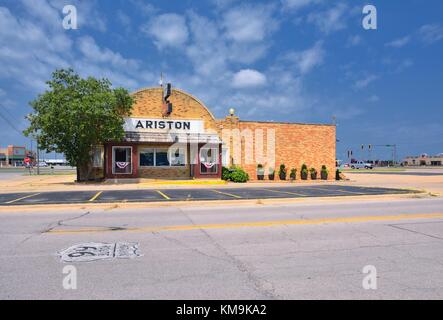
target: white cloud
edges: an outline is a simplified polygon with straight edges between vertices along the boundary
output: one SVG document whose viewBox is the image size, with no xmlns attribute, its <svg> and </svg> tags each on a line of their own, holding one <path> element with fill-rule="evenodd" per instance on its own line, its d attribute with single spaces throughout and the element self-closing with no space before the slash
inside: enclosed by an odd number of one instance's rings
<svg viewBox="0 0 443 320">
<path fill-rule="evenodd" d="M 357 35 L 353 35 L 355 36 L 349 36 L 347 42 L 346 46 L 348 47 L 352 47 L 360 45 L 362 43 L 362 39 L 361 36 Z"/>
<path fill-rule="evenodd" d="M 285 8 L 293 10 L 298 10 L 302 8 L 306 7 L 313 4 L 321 2 L 321 0 L 282 0 L 282 3 L 284 7 Z"/>
<path fill-rule="evenodd" d="M 166 47 L 179 47 L 183 45 L 187 42 L 189 34 L 188 29 L 185 18 L 180 15 L 172 13 L 164 14 L 155 17 L 147 24 L 142 26 L 142 31 L 153 38 L 156 45 L 160 50 Z"/>
<path fill-rule="evenodd" d="M 410 36 L 404 36 L 406 37 L 399 38 L 385 44 L 385 46 L 390 47 L 396 48 L 400 48 L 406 45 L 410 42 Z"/>
<path fill-rule="evenodd" d="M 324 11 L 311 13 L 307 16 L 307 21 L 317 26 L 322 33 L 328 34 L 346 28 L 346 15 L 348 10 L 348 6 L 343 3 L 339 3 L 331 8 Z"/>
<path fill-rule="evenodd" d="M 57 10 L 49 3 L 45 0 L 37 0 L 31 1 L 25 0 L 21 0 L 20 3 L 25 9 L 28 14 L 34 18 L 52 27 L 60 27 L 62 19 L 61 18 L 61 11 Z"/>
<path fill-rule="evenodd" d="M 234 74 L 232 82 L 233 87 L 238 88 L 244 88 L 257 87 L 262 86 L 266 84 L 266 76 L 258 71 L 250 69 L 244 69 Z"/>
<path fill-rule="evenodd" d="M 93 38 L 89 36 L 85 36 L 80 38 L 78 42 L 78 47 L 81 52 L 85 58 L 91 62 L 103 63 L 111 65 L 115 67 L 129 70 L 133 70 L 137 68 L 139 64 L 137 61 L 130 59 L 124 59 L 120 53 L 116 53 L 107 48 L 103 48 L 103 49 L 98 46 Z"/>
<path fill-rule="evenodd" d="M 373 102 L 374 103 L 379 101 L 380 100 L 379 96 L 374 94 L 375 95 L 371 95 L 368 100 L 369 102 Z"/>
<path fill-rule="evenodd" d="M 196 72 L 200 75 L 216 77 L 222 75 L 227 70 L 227 62 L 229 58 L 229 51 L 226 44 L 223 40 L 216 23 L 203 16 L 200 16 L 193 12 L 190 12 L 189 15 L 191 40 L 191 44 L 186 48 L 186 53 L 193 65 Z"/>
<path fill-rule="evenodd" d="M 153 78 L 152 73 L 142 68 L 140 61 L 125 58 L 119 53 L 99 46 L 91 36 L 75 38 L 76 34 L 65 30 L 61 26 L 54 28 L 52 23 L 43 23 L 39 22 L 47 14 L 52 15 L 51 10 L 46 10 L 39 12 L 15 16 L 6 8 L 0 6 L 0 66 L 0 79 L 13 79 L 14 82 L 22 85 L 27 92 L 42 92 L 46 87 L 45 82 L 51 77 L 51 73 L 56 69 L 72 67 L 83 76 L 107 77 L 115 85 L 123 86 L 131 89 L 135 89 Z M 49 0 L 57 6 L 64 5 L 61 1 Z M 45 8 L 50 8 L 49 2 L 39 1 Z M 95 8 L 91 7 L 88 12 L 94 12 Z"/>
<path fill-rule="evenodd" d="M 365 77 L 358 80 L 354 83 L 354 87 L 357 89 L 362 89 L 366 87 L 374 81 L 378 79 L 378 76 L 371 74 Z"/>
<path fill-rule="evenodd" d="M 6 8 L 0 6 L 0 66 L 0 78 L 6 78 L 14 79 L 27 87 L 40 90 L 44 87 L 44 83 L 45 79 L 51 71 L 57 67 L 67 67 L 66 58 L 69 57 L 72 47 L 72 42 L 62 30 L 64 29 L 43 28 L 26 19 L 18 19 Z"/>
<path fill-rule="evenodd" d="M 306 74 L 312 70 L 313 68 L 322 64 L 324 60 L 325 53 L 321 40 L 312 47 L 306 50 L 297 52 L 291 52 L 287 54 L 284 59 L 293 62 L 296 66 L 298 70 L 301 74 Z"/>
<path fill-rule="evenodd" d="M 260 6 L 256 5 L 254 6 L 243 6 L 232 8 L 224 14 L 222 24 L 226 32 L 226 37 L 231 40 L 242 43 L 249 42 L 258 42 L 262 41 L 270 34 L 278 28 L 278 23 L 272 16 L 274 9 L 270 6 Z"/>
<path fill-rule="evenodd" d="M 148 3 L 143 0 L 130 0 L 131 3 L 135 6 L 137 10 L 141 11 L 145 16 L 151 16 L 155 14 L 159 11 L 155 6 L 150 3 Z"/>
<path fill-rule="evenodd" d="M 432 44 L 437 42 L 443 39 L 443 27 L 439 24 L 426 24 L 428 25 L 423 25 L 419 30 L 419 34 L 422 40 L 423 41 L 427 44 Z"/>
<path fill-rule="evenodd" d="M 121 24 L 126 30 L 129 30 L 131 25 L 131 18 L 121 10 L 118 10 L 117 13 L 117 18 L 118 20 Z"/>
</svg>

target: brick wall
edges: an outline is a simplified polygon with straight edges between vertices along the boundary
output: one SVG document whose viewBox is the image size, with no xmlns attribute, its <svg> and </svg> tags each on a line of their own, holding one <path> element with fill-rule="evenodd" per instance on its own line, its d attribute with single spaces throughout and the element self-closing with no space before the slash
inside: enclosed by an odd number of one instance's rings
<svg viewBox="0 0 443 320">
<path fill-rule="evenodd" d="M 173 106 L 173 110 L 169 118 L 173 119 L 204 120 L 205 126 L 205 130 L 217 130 L 217 124 L 211 112 L 196 98 L 177 89 L 173 89 L 169 100 Z M 159 118 L 167 118 L 169 117 L 163 117 L 162 92 L 162 88 L 155 88 L 143 89 L 131 94 L 135 98 L 135 102 L 133 106 L 132 117 Z"/>
<path fill-rule="evenodd" d="M 297 179 L 300 179 L 300 171 L 302 164 L 306 164 L 309 168 L 314 167 L 318 172 L 319 178 L 322 165 L 325 165 L 329 171 L 329 179 L 334 179 L 335 175 L 336 145 L 336 127 L 333 125 L 309 124 L 283 123 L 242 121 L 235 117 L 226 117 L 226 119 L 219 121 L 219 130 L 225 129 L 238 128 L 240 131 L 249 130 L 253 132 L 257 129 L 262 129 L 264 132 L 263 147 L 263 152 L 266 157 L 267 143 L 267 138 L 266 133 L 268 129 L 274 130 L 275 134 L 275 172 L 277 176 L 280 164 L 285 164 L 287 169 L 287 176 L 289 180 L 290 168 L 297 168 Z M 241 138 L 241 162 L 239 165 L 247 171 L 252 179 L 256 179 L 256 173 L 257 161 L 251 164 L 246 164 L 245 151 L 246 145 L 251 145 L 246 138 Z M 267 175 L 269 168 L 269 164 L 263 163 Z M 255 135 L 252 135 L 252 145 L 255 145 Z"/>
</svg>

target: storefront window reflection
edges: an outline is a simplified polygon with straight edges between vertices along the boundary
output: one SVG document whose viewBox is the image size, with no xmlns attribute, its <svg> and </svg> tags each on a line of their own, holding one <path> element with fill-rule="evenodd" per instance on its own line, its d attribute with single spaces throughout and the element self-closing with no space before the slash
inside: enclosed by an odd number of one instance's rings
<svg viewBox="0 0 443 320">
<path fill-rule="evenodd" d="M 155 166 L 155 150 L 153 149 L 144 149 L 140 151 L 140 166 Z"/>
<path fill-rule="evenodd" d="M 156 166 L 168 166 L 170 165 L 168 157 L 168 149 L 157 149 L 156 152 Z"/>
<path fill-rule="evenodd" d="M 186 166 L 186 147 L 179 147 L 177 148 L 148 148 L 140 150 L 139 159 L 139 163 L 141 167 L 157 167 L 180 166 Z"/>
<path fill-rule="evenodd" d="M 175 149 L 171 149 L 170 152 L 171 165 L 174 166 L 185 166 L 186 162 L 186 155 L 185 148 L 177 148 Z"/>
</svg>

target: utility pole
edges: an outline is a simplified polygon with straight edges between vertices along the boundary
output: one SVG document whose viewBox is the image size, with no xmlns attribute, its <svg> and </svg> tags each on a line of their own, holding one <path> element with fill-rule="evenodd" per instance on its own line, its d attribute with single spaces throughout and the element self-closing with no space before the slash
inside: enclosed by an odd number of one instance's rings
<svg viewBox="0 0 443 320">
<path fill-rule="evenodd" d="M 39 158 L 39 149 L 38 138 L 36 139 L 37 151 L 37 175 L 41 174 L 40 173 Z"/>
</svg>

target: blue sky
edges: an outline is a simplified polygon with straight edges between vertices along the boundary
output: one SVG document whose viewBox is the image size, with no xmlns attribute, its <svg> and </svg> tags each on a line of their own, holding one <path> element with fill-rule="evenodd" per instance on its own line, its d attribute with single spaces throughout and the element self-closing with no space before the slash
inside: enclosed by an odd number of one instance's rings
<svg viewBox="0 0 443 320">
<path fill-rule="evenodd" d="M 72 67 L 83 76 L 108 77 L 115 86 L 122 86 L 131 90 L 158 85 L 160 72 L 164 73 L 166 80 L 198 97 L 219 117 L 224 117 L 230 107 L 234 107 L 241 119 L 254 120 L 330 123 L 335 114 L 338 125 L 337 157 L 344 160 L 347 149 L 353 149 L 356 155 L 361 144 L 397 144 L 399 156 L 423 153 L 435 154 L 443 152 L 443 2 L 439 0 L 341 1 L 311 0 L 252 1 L 218 0 L 207 1 L 77 0 L 0 0 L 0 136 L 0 147 L 9 144 L 30 145 L 30 141 L 19 134 L 27 124 L 23 117 L 31 110 L 27 103 L 45 90 L 45 82 L 56 68 Z M 365 30 L 362 26 L 362 8 L 369 3 L 376 6 L 378 15 L 378 30 Z M 64 30 L 62 8 L 68 4 L 76 5 L 78 17 L 78 30 Z M 390 158 L 389 150 L 375 147 L 373 157 Z"/>
</svg>

